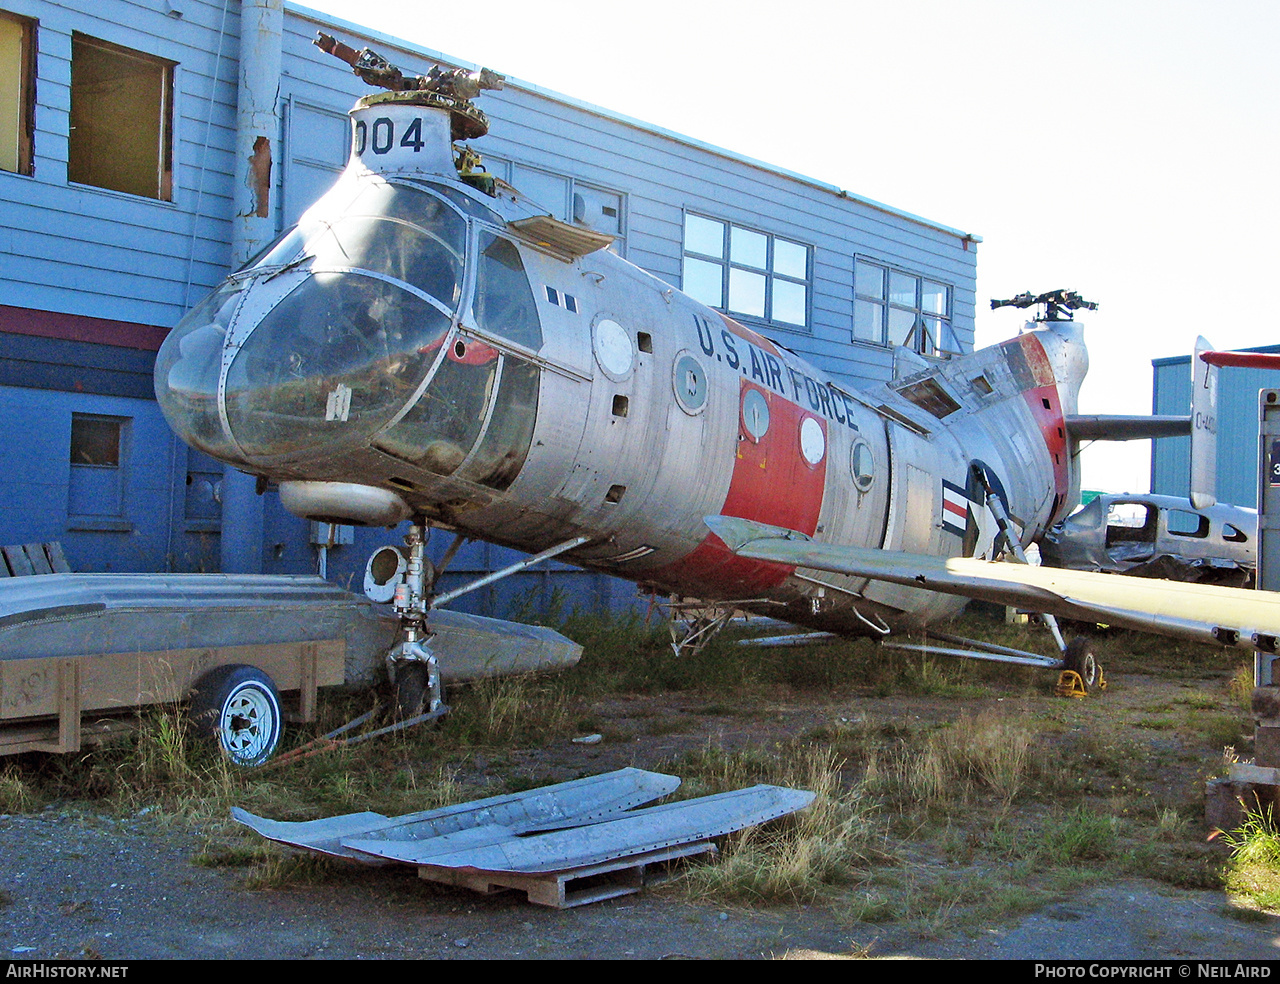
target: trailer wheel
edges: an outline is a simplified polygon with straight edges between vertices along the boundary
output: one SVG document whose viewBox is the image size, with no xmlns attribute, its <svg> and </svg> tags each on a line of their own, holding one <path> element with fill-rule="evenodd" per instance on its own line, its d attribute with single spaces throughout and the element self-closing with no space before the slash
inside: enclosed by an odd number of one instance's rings
<svg viewBox="0 0 1280 984">
<path fill-rule="evenodd" d="M 261 765 L 275 753 L 282 735 L 283 717 L 278 692 L 271 678 L 259 669 L 246 665 L 229 665 L 212 670 L 193 686 L 189 715 L 198 732 L 211 737 L 234 766 L 251 767 Z"/>
<path fill-rule="evenodd" d="M 1084 636 L 1075 636 L 1068 645 L 1063 656 L 1063 669 L 1077 672 L 1086 691 L 1092 688 L 1097 681 L 1098 675 L 1097 661 L 1093 651 L 1090 639 Z"/>
</svg>

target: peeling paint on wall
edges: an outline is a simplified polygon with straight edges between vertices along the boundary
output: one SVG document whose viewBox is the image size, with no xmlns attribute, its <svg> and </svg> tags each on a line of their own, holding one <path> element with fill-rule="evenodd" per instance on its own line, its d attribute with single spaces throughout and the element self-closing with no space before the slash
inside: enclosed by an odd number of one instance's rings
<svg viewBox="0 0 1280 984">
<path fill-rule="evenodd" d="M 244 214 L 264 218 L 270 215 L 269 207 L 272 163 L 270 141 L 266 136 L 260 135 L 254 139 L 253 152 L 249 159 L 249 169 L 248 184 L 254 197 L 254 205 L 251 211 Z"/>
</svg>

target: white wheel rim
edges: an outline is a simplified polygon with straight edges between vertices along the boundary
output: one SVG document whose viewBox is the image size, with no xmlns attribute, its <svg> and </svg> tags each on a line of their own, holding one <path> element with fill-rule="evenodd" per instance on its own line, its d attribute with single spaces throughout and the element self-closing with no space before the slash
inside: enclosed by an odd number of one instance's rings
<svg viewBox="0 0 1280 984">
<path fill-rule="evenodd" d="M 269 747 L 276 729 L 276 712 L 274 704 L 269 695 L 256 687 L 246 686 L 235 691 L 224 704 L 220 725 L 220 734 L 223 747 L 237 761 L 253 761 L 262 755 Z"/>
</svg>

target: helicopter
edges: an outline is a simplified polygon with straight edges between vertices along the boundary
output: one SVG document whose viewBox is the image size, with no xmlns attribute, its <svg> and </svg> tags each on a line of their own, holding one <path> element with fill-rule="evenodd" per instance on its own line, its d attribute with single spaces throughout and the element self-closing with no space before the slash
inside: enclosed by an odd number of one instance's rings
<svg viewBox="0 0 1280 984">
<path fill-rule="evenodd" d="M 481 539 L 630 580 L 653 592 L 771 616 L 812 629 L 882 639 L 956 615 L 966 599 L 913 585 L 735 554 L 703 521 L 721 515 L 873 551 L 988 560 L 1021 552 L 1071 511 L 1080 496 L 1073 427 L 1099 427 L 1076 410 L 1089 359 L 1073 310 L 1094 305 L 1065 290 L 997 303 L 1045 309 L 1014 339 L 942 362 L 897 349 L 893 379 L 865 390 L 842 385 L 786 347 L 631 264 L 609 249 L 612 237 L 557 218 L 487 172 L 467 142 L 485 135 L 489 121 L 471 100 L 504 82 L 495 72 L 442 69 L 409 78 L 380 56 L 321 35 L 315 42 L 381 91 L 362 97 L 352 110 L 352 155 L 339 180 L 278 240 L 231 275 L 171 331 L 156 358 L 156 398 L 173 429 L 193 447 L 278 487 L 283 506 L 300 517 L 333 523 L 391 527 L 410 520 L 405 549 L 383 548 L 370 559 L 365 588 L 398 612 L 403 630 L 389 657 L 407 711 L 441 702 L 429 621 L 437 573 L 423 549 L 430 528 L 442 528 L 462 538 Z"/>
</svg>

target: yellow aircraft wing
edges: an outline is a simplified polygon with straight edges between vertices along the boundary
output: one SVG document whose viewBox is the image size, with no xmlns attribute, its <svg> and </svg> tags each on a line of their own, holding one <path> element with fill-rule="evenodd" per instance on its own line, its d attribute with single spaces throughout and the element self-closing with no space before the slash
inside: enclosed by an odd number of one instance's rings
<svg viewBox="0 0 1280 984">
<path fill-rule="evenodd" d="M 801 533 L 732 517 L 710 516 L 704 522 L 739 556 L 874 579 L 1023 608 L 1066 618 L 1089 621 L 1229 646 L 1275 652 L 1280 634 L 1280 593 L 977 560 L 969 558 L 945 558 L 816 542 Z"/>
</svg>

